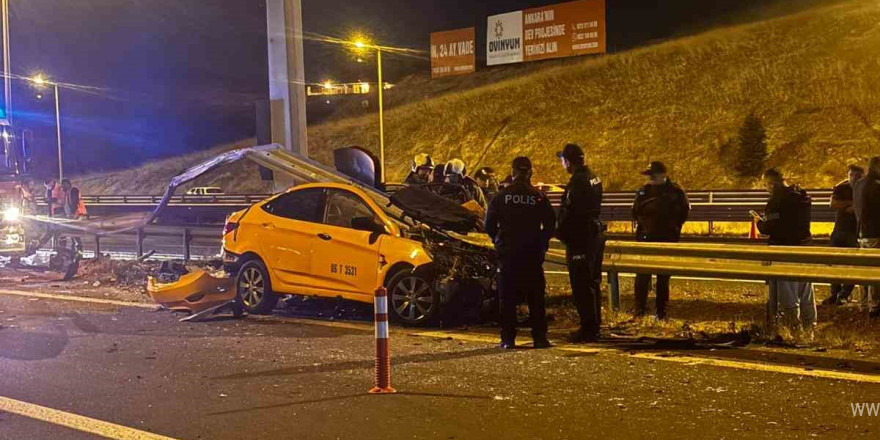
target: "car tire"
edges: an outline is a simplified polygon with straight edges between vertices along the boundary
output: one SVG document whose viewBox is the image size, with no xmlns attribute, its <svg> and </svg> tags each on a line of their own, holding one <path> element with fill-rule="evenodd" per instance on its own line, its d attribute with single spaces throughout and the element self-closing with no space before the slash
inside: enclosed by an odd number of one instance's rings
<svg viewBox="0 0 880 440">
<path fill-rule="evenodd" d="M 433 281 L 411 270 L 404 270 L 392 277 L 387 286 L 388 294 L 388 313 L 391 321 L 408 326 L 426 326 L 435 323 L 440 313 L 440 294 L 434 289 Z"/>
<path fill-rule="evenodd" d="M 244 263 L 239 270 L 236 280 L 236 302 L 250 314 L 262 315 L 269 314 L 273 311 L 279 298 L 271 289 L 271 281 L 267 270 L 263 262 L 257 259 L 253 259 Z"/>
</svg>

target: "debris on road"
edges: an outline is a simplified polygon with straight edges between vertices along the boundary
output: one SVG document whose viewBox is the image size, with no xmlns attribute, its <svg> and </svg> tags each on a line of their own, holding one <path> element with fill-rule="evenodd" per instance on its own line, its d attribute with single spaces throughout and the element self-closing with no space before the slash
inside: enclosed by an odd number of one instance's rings
<svg viewBox="0 0 880 440">
<path fill-rule="evenodd" d="M 175 264 L 163 264 L 155 276 L 148 276 L 147 281 L 147 291 L 155 302 L 172 310 L 181 311 L 197 314 L 229 304 L 235 297 L 234 280 L 223 271 L 216 271 L 201 269 L 190 271 L 181 265 Z"/>
</svg>

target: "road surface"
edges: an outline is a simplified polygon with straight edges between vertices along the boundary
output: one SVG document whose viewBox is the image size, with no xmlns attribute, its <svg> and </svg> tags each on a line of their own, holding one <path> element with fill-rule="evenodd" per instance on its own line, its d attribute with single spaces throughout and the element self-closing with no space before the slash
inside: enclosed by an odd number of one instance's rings
<svg viewBox="0 0 880 440">
<path fill-rule="evenodd" d="M 232 439 L 348 439 L 427 438 L 450 439 L 491 438 L 519 439 L 552 438 L 878 438 L 880 417 L 853 417 L 851 403 L 880 402 L 880 365 L 867 362 L 841 363 L 796 352 L 789 354 L 740 349 L 703 348 L 676 344 L 613 340 L 591 345 L 508 351 L 496 349 L 493 329 L 448 332 L 396 328 L 392 333 L 393 383 L 400 393 L 375 397 L 366 393 L 373 381 L 373 336 L 370 324 L 308 320 L 277 314 L 270 318 L 218 319 L 201 323 L 179 323 L 176 315 L 144 306 L 64 301 L 3 290 L 0 303 L 0 439 L 65 439 L 116 438 Z"/>
</svg>

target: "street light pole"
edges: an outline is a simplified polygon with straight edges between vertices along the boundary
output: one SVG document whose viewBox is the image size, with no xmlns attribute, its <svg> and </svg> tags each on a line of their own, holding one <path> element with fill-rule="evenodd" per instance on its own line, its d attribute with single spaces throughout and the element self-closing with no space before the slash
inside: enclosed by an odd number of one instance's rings
<svg viewBox="0 0 880 440">
<path fill-rule="evenodd" d="M 63 180 L 63 169 L 62 146 L 61 123 L 60 115 L 60 111 L 59 88 L 57 83 L 53 83 L 54 91 L 55 102 L 56 124 L 56 128 L 57 144 L 59 168 L 59 184 L 61 184 L 61 180 Z"/>
<path fill-rule="evenodd" d="M 384 106 L 383 97 L 384 87 L 382 61 L 382 49 L 377 47 L 378 82 L 378 96 L 379 118 L 379 126 L 380 146 L 379 150 L 380 162 L 380 181 L 383 185 L 386 181 L 385 158 L 384 120 Z"/>
</svg>

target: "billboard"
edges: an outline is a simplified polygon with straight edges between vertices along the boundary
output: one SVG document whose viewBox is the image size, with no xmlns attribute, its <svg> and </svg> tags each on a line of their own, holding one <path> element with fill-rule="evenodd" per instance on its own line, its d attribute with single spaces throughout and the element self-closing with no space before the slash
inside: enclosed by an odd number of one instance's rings
<svg viewBox="0 0 880 440">
<path fill-rule="evenodd" d="M 488 17 L 487 25 L 487 64 L 488 66 L 523 62 L 523 11 L 517 11 Z"/>
<path fill-rule="evenodd" d="M 602 53 L 606 52 L 605 0 L 579 0 L 566 3 L 535 8 L 489 17 L 487 38 L 489 46 L 488 57 L 488 65 L 494 65 Z M 493 48 L 497 50 L 498 55 L 493 58 Z"/>
<path fill-rule="evenodd" d="M 476 40 L 474 27 L 433 33 L 430 37 L 431 41 L 431 61 L 432 77 L 437 78 L 447 76 L 468 74 L 475 72 L 476 61 L 475 48 Z"/>
</svg>

